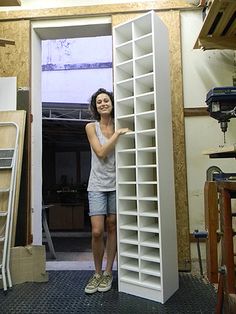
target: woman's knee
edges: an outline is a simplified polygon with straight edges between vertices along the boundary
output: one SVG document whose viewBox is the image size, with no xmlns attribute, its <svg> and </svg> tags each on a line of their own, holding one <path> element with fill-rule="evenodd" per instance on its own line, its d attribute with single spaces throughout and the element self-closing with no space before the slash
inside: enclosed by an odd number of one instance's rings
<svg viewBox="0 0 236 314">
<path fill-rule="evenodd" d="M 93 228 L 92 233 L 92 237 L 98 239 L 102 237 L 103 237 L 104 232 L 103 231 L 102 229 L 97 228 Z"/>
<path fill-rule="evenodd" d="M 117 219 L 113 218 L 108 217 L 106 221 L 106 224 L 107 232 L 115 232 L 116 230 L 116 220 Z"/>
</svg>

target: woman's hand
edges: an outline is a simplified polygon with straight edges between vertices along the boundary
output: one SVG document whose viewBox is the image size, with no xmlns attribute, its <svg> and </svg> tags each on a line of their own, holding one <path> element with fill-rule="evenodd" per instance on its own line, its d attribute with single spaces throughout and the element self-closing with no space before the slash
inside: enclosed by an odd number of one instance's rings
<svg viewBox="0 0 236 314">
<path fill-rule="evenodd" d="M 121 129 L 117 129 L 116 133 L 117 131 L 118 135 L 122 135 L 128 133 L 126 132 L 130 132 L 132 131 L 128 128 L 119 128 Z"/>
</svg>

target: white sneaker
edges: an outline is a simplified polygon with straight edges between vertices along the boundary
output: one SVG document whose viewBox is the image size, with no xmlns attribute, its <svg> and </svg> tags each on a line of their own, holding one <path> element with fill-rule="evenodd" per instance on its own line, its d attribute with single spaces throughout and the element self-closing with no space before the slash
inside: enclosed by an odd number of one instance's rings
<svg viewBox="0 0 236 314">
<path fill-rule="evenodd" d="M 102 276 L 102 280 L 100 282 L 97 290 L 100 292 L 105 292 L 111 289 L 112 285 L 112 283 L 113 279 L 112 274 L 110 274 L 105 271 L 104 272 Z"/>
<path fill-rule="evenodd" d="M 103 280 L 103 276 L 104 275 L 100 274 L 95 273 L 89 280 L 89 281 L 85 288 L 85 293 L 91 294 L 96 292 L 97 290 L 98 292 L 98 287 L 102 280 Z"/>
</svg>

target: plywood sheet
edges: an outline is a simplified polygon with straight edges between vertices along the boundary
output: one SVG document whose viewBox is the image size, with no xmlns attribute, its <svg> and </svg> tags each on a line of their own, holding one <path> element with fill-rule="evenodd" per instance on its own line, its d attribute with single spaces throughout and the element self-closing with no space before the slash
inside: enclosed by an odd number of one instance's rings
<svg viewBox="0 0 236 314">
<path fill-rule="evenodd" d="M 185 157 L 186 156 L 185 145 L 184 113 L 183 93 L 182 88 L 183 84 L 182 69 L 181 44 L 181 36 L 180 13 L 179 11 L 170 11 L 166 12 L 159 12 L 157 13 L 168 28 L 169 32 L 170 65 L 171 87 L 172 118 L 173 136 L 174 163 L 175 175 L 176 210 L 177 224 L 178 249 L 179 267 L 180 270 L 190 270 L 190 255 L 189 222 L 187 180 L 187 169 Z"/>
<path fill-rule="evenodd" d="M 20 188 L 21 175 L 22 161 L 23 152 L 24 134 L 25 128 L 26 112 L 20 110 L 18 111 L 4 111 L 0 112 L 0 122 L 14 122 L 18 125 L 19 129 L 19 133 L 18 156 L 17 164 L 16 183 L 16 188 L 14 208 L 13 228 L 12 237 L 12 241 L 14 245 L 15 239 L 16 227 L 18 211 L 19 196 Z M 14 144 L 14 137 L 15 139 L 14 130 L 12 127 L 0 128 L 0 137 L 1 139 L 0 144 L 0 148 L 8 147 L 12 147 Z M 9 172 L 3 175 L 3 171 L 0 170 L 1 175 L 0 178 L 0 184 L 6 184 L 9 180 Z M 7 200 L 6 197 L 3 201 L 5 206 Z M 0 231 L 2 226 L 4 225 L 0 225 Z"/>
<path fill-rule="evenodd" d="M 0 22 L 0 38 L 10 38 L 15 41 L 15 45 L 7 45 L 4 47 L 0 47 L 0 61 L 1 59 L 0 76 L 3 77 L 17 77 L 17 87 L 29 87 L 30 77 L 30 21 L 10 21 L 6 22 Z"/>
</svg>

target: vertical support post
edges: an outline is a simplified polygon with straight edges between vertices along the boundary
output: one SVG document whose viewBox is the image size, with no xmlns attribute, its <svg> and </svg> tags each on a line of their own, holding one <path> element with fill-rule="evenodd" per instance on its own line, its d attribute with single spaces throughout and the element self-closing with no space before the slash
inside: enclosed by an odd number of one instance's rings
<svg viewBox="0 0 236 314">
<path fill-rule="evenodd" d="M 218 201 L 217 186 L 215 181 L 206 181 L 204 188 L 204 196 L 205 218 L 205 228 L 208 232 L 208 236 L 206 240 L 206 250 L 207 276 L 208 280 L 212 283 L 218 283 L 218 265 L 217 242 L 217 231 L 219 224 Z"/>
<path fill-rule="evenodd" d="M 222 230 L 223 234 L 222 241 L 222 262 L 226 267 L 225 286 L 228 294 L 235 294 L 235 284 L 234 263 L 234 259 L 233 236 L 232 222 L 231 199 L 231 195 L 229 191 L 223 184 L 219 186 L 220 198 L 221 225 Z"/>
</svg>

